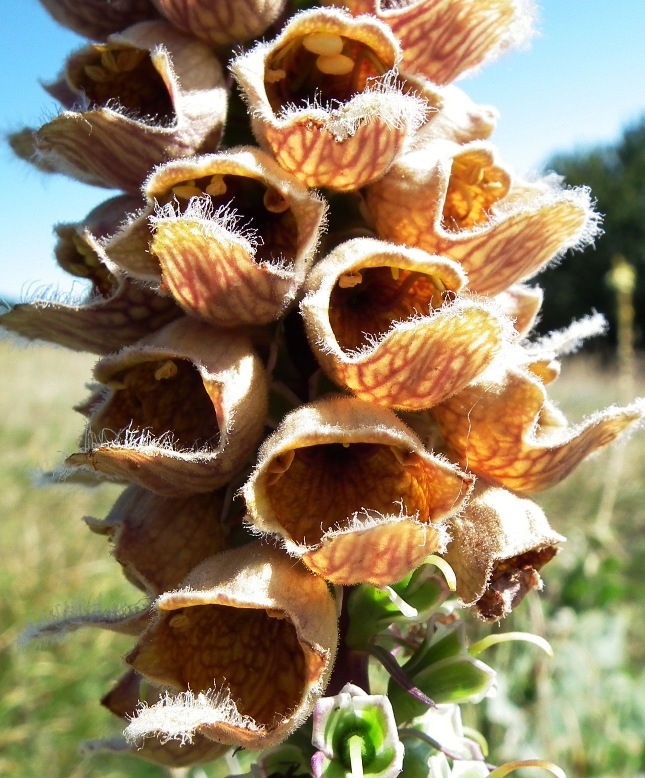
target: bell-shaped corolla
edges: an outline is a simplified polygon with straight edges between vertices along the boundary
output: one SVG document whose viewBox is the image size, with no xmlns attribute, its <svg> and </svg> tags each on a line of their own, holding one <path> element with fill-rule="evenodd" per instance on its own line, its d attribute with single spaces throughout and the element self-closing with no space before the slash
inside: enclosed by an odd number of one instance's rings
<svg viewBox="0 0 645 778">
<path fill-rule="evenodd" d="M 88 517 L 84 518 L 91 531 L 108 537 L 113 546 L 113 556 L 119 562 L 127 579 L 150 596 L 155 596 L 177 587 L 190 571 L 207 558 L 227 548 L 231 528 L 223 521 L 224 495 L 220 492 L 187 495 L 173 498 L 158 495 L 134 484 L 123 491 L 105 519 L 101 521 Z"/>
<path fill-rule="evenodd" d="M 264 369 L 247 338 L 237 333 L 219 332 L 205 324 L 183 317 L 138 343 L 100 361 L 95 368 L 95 377 L 104 387 L 96 394 L 88 410 L 89 418 L 82 451 L 71 455 L 65 463 L 69 468 L 94 471 L 110 479 L 133 482 L 166 496 L 212 491 L 227 483 L 246 463 L 262 435 L 266 416 L 267 388 Z"/>
<path fill-rule="evenodd" d="M 470 291 L 493 296 L 534 275 L 551 260 L 569 249 L 587 244 L 597 233 L 597 217 L 592 210 L 587 189 L 561 189 L 555 176 L 530 184 L 513 180 L 509 172 L 497 162 L 495 148 L 481 140 L 464 145 L 438 140 L 426 144 L 403 156 L 381 180 L 366 188 L 365 199 L 374 227 L 383 239 L 443 255 L 461 263 L 468 276 Z"/>
<path fill-rule="evenodd" d="M 546 360 L 526 368 L 494 366 L 464 389 L 430 410 L 448 447 L 462 465 L 489 482 L 522 493 L 531 493 L 549 488 L 564 479 L 582 460 L 611 443 L 624 431 L 645 416 L 645 400 L 637 400 L 626 408 L 610 407 L 591 416 L 576 426 L 569 426 L 563 414 L 548 400 L 544 384 L 557 376 L 557 367 Z"/>
<path fill-rule="evenodd" d="M 354 398 L 332 397 L 299 407 L 284 418 L 277 430 L 260 448 L 257 465 L 243 489 L 252 530 L 279 538 L 288 553 L 302 560 L 307 567 L 334 584 L 368 583 L 377 586 L 392 585 L 421 564 L 428 555 L 443 550 L 446 539 L 445 521 L 460 508 L 474 480 L 453 465 L 426 451 L 418 437 L 389 410 Z"/>
<path fill-rule="evenodd" d="M 475 70 L 484 64 L 493 60 L 509 48 L 524 45 L 531 35 L 534 17 L 532 0 L 413 0 L 405 2 L 388 2 L 384 0 L 326 0 L 326 4 L 346 7 L 354 14 L 371 14 L 390 27 L 401 43 L 403 50 L 402 67 L 403 71 L 422 75 L 437 84 L 446 84 Z"/>
<path fill-rule="evenodd" d="M 112 0 L 108 2 L 104 0 L 84 0 L 80 2 L 76 0 L 39 0 L 43 6 L 58 23 L 84 37 L 95 40 L 105 40 L 110 34 L 117 33 L 137 23 L 148 20 L 158 18 L 159 14 L 154 7 L 152 0 Z"/>
<path fill-rule="evenodd" d="M 401 53 L 398 42 L 387 26 L 370 17 L 354 18 L 339 9 L 312 9 L 293 16 L 274 41 L 259 44 L 233 61 L 230 69 L 242 88 L 252 117 L 253 130 L 261 146 L 273 153 L 280 165 L 309 187 L 327 187 L 342 191 L 354 190 L 380 177 L 391 165 L 426 116 L 425 101 L 407 92 L 395 71 Z"/>
<path fill-rule="evenodd" d="M 32 141 L 34 164 L 41 169 L 65 174 L 89 184 L 121 189 L 137 195 L 144 180 L 154 166 L 170 159 L 216 149 L 226 115 L 227 95 L 222 67 L 210 48 L 161 21 L 140 22 L 119 34 L 111 35 L 105 43 L 86 46 L 68 59 L 63 82 L 52 85 L 49 91 L 69 108 L 34 133 Z"/>
<path fill-rule="evenodd" d="M 368 238 L 358 238 L 343 243 L 317 264 L 307 278 L 301 309 L 309 341 L 319 363 L 332 380 L 362 399 L 403 410 L 418 410 L 430 407 L 462 388 L 483 371 L 511 336 L 511 324 L 490 301 L 460 294 L 467 280 L 458 263 L 416 249 L 399 246 Z"/>
<path fill-rule="evenodd" d="M 324 580 L 311 574 L 306 568 L 277 549 L 257 542 L 211 557 L 191 572 L 178 589 L 161 595 L 155 602 L 155 617 L 125 661 L 152 683 L 180 693 L 175 697 L 169 695 L 153 706 L 142 705 L 126 730 L 126 738 L 137 741 L 155 734 L 163 740 L 189 740 L 197 733 L 220 743 L 258 750 L 279 744 L 311 714 L 315 703 L 325 689 L 335 658 L 338 636 L 336 603 Z"/>
<path fill-rule="evenodd" d="M 187 313 L 222 328 L 267 323 L 277 319 L 296 296 L 312 263 L 326 209 L 324 201 L 279 167 L 273 159 L 258 149 L 241 147 L 226 152 L 170 162 L 156 170 L 145 186 L 149 206 L 102 247 L 106 259 L 131 276 L 168 292 Z"/>
<path fill-rule="evenodd" d="M 214 2 L 210 0 L 151 0 L 155 7 L 176 27 L 187 32 L 208 44 L 226 46 L 249 40 L 259 36 L 278 19 L 286 4 L 286 0 L 227 0 L 227 2 Z"/>
<path fill-rule="evenodd" d="M 509 614 L 522 600 L 529 591 L 542 588 L 542 581 L 538 571 L 559 552 L 560 544 L 566 540 L 551 528 L 541 508 L 528 498 L 517 495 L 479 480 L 467 507 L 451 523 L 451 538 L 445 557 L 455 573 L 457 584 L 456 591 L 463 604 L 471 607 L 477 616 L 486 621 L 495 621 Z"/>
<path fill-rule="evenodd" d="M 129 212 L 140 209 L 140 200 L 123 194 L 98 205 L 81 223 L 57 225 L 55 229 L 58 237 L 55 253 L 59 266 L 71 275 L 89 282 L 89 290 L 78 303 L 60 302 L 55 299 L 37 299 L 29 303 L 18 303 L 0 318 L 0 326 L 27 339 L 48 341 L 76 350 L 102 354 L 108 354 L 133 343 L 182 315 L 182 311 L 171 297 L 160 295 L 127 277 L 104 261 L 95 247 L 95 239 L 113 233 Z"/>
</svg>

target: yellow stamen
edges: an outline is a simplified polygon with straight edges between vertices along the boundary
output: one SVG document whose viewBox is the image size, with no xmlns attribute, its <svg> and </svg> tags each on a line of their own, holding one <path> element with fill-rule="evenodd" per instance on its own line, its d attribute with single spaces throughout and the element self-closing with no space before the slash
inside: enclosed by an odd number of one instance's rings
<svg viewBox="0 0 645 778">
<path fill-rule="evenodd" d="M 101 54 L 101 64 L 104 69 L 113 73 L 117 73 L 119 69 L 115 55 L 113 51 L 109 49 L 105 49 Z"/>
<path fill-rule="evenodd" d="M 342 274 L 338 279 L 337 283 L 340 288 L 351 288 L 358 285 L 363 282 L 362 276 L 359 271 L 355 271 Z"/>
<path fill-rule="evenodd" d="M 174 615 L 169 619 L 168 624 L 171 628 L 180 630 L 184 630 L 190 626 L 190 621 L 187 615 L 183 613 L 179 613 Z"/>
<path fill-rule="evenodd" d="M 126 72 L 133 70 L 146 57 L 146 52 L 138 49 L 123 49 L 118 52 L 116 59 L 119 71 Z"/>
<path fill-rule="evenodd" d="M 202 190 L 198 187 L 194 185 L 188 184 L 183 184 L 172 187 L 173 194 L 180 198 L 184 199 L 188 199 L 196 196 L 198 197 L 204 194 Z"/>
<path fill-rule="evenodd" d="M 273 188 L 268 188 L 263 195 L 263 204 L 267 210 L 273 213 L 282 213 L 289 209 L 289 203 L 285 197 L 277 190 Z"/>
<path fill-rule="evenodd" d="M 330 33 L 313 33 L 304 37 L 302 45 L 306 50 L 314 54 L 328 56 L 333 56 L 341 53 L 344 45 L 343 39 L 339 35 Z"/>
<path fill-rule="evenodd" d="M 390 269 L 393 280 L 398 280 L 400 275 L 400 268 L 392 266 L 391 265 Z"/>
<path fill-rule="evenodd" d="M 323 73 L 329 75 L 347 75 L 353 71 L 355 64 L 351 58 L 342 54 L 337 54 L 332 56 L 321 55 L 317 58 L 316 63 L 317 68 Z"/>
<path fill-rule="evenodd" d="M 108 73 L 101 67 L 97 65 L 85 65 L 84 70 L 85 74 L 92 80 L 101 83 L 107 82 L 110 77 Z"/>
<path fill-rule="evenodd" d="M 173 378 L 177 375 L 178 369 L 176 363 L 171 360 L 167 360 L 158 366 L 154 374 L 155 379 L 159 381 Z"/>
<path fill-rule="evenodd" d="M 205 189 L 206 194 L 215 197 L 220 196 L 226 193 L 227 187 L 223 177 L 223 175 L 217 174 L 212 176 L 210 183 Z"/>
</svg>

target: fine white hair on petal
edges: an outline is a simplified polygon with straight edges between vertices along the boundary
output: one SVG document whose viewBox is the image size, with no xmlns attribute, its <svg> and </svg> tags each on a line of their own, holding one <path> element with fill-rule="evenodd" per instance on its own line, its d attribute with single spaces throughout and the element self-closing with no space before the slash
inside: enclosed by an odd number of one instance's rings
<svg viewBox="0 0 645 778">
<path fill-rule="evenodd" d="M 195 694 L 189 690 L 173 696 L 166 692 L 158 702 L 151 706 L 144 702 L 140 703 L 136 712 L 124 732 L 127 742 L 137 743 L 147 736 L 158 736 L 163 744 L 174 739 L 183 744 L 191 743 L 193 737 L 200 726 L 214 726 L 226 724 L 260 732 L 261 728 L 250 717 L 241 715 L 227 691 L 211 691 Z"/>
<path fill-rule="evenodd" d="M 573 322 L 567 327 L 560 330 L 550 332 L 545 336 L 534 343 L 527 346 L 527 350 L 531 355 L 535 354 L 552 353 L 556 355 L 564 355 L 574 353 L 580 348 L 585 340 L 605 334 L 608 328 L 607 322 L 602 314 L 595 313 Z"/>
</svg>

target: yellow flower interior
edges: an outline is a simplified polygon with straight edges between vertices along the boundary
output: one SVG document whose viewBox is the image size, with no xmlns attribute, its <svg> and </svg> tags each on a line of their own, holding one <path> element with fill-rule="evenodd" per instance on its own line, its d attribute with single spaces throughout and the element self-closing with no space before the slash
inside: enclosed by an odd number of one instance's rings
<svg viewBox="0 0 645 778">
<path fill-rule="evenodd" d="M 241 230 L 249 230 L 261 236 L 262 240 L 258 242 L 255 258 L 257 262 L 282 260 L 290 264 L 294 261 L 298 247 L 298 223 L 288 200 L 277 190 L 252 177 L 224 174 L 217 174 L 178 181 L 167 191 L 155 198 L 162 205 L 174 200 L 183 211 L 193 197 L 210 197 L 214 210 L 224 206 L 236 212 Z"/>
<path fill-rule="evenodd" d="M 503 169 L 493 164 L 488 152 L 479 150 L 463 154 L 454 159 L 443 210 L 442 224 L 445 229 L 452 232 L 469 229 L 487 222 L 490 217 L 490 210 L 499 200 L 507 195 L 510 187 L 510 178 Z"/>
<path fill-rule="evenodd" d="M 143 120 L 152 120 L 166 124 L 175 120 L 174 108 L 167 88 L 162 78 L 155 68 L 147 51 L 132 47 L 115 46 L 110 44 L 95 44 L 87 54 L 83 65 L 71 78 L 73 87 L 84 95 L 93 107 L 118 107 L 135 113 L 137 118 Z"/>
<path fill-rule="evenodd" d="M 293 38 L 267 58 L 264 77 L 267 97 L 274 112 L 278 113 L 285 107 L 291 104 L 309 106 L 313 101 L 324 105 L 335 102 L 345 102 L 365 90 L 369 80 L 383 75 L 393 67 L 395 61 L 385 62 L 369 45 L 345 36 L 322 31 Z"/>
<path fill-rule="evenodd" d="M 116 437 L 120 430 L 130 428 L 149 431 L 155 438 L 170 433 L 175 447 L 188 449 L 216 445 L 219 429 L 213 402 L 206 391 L 200 374 L 192 363 L 182 359 L 163 359 L 143 362 L 114 375 L 109 383 L 114 392 L 107 406 L 100 413 L 99 421 L 104 438 L 109 440 L 111 436 Z"/>
<path fill-rule="evenodd" d="M 66 270 L 73 275 L 87 279 L 92 282 L 92 293 L 108 297 L 113 291 L 117 282 L 114 276 L 100 260 L 96 253 L 88 244 L 80 234 L 74 233 L 66 248 L 64 265 Z"/>
<path fill-rule="evenodd" d="M 416 515 L 422 523 L 432 519 L 429 498 L 431 477 L 419 455 L 387 445 L 368 443 L 332 443 L 299 448 L 275 458 L 267 467 L 270 474 L 265 487 L 273 514 L 284 530 L 294 541 L 310 546 L 318 544 L 326 531 L 337 526 L 345 526 L 355 513 L 359 520 L 400 514 Z"/>
<path fill-rule="evenodd" d="M 239 608 L 214 604 L 189 606 L 169 613 L 144 638 L 131 658 L 133 665 L 143 674 L 185 690 L 190 688 L 194 694 L 212 689 L 228 689 L 241 714 L 250 716 L 260 725 L 271 726 L 288 715 L 300 702 L 307 680 L 307 670 L 304 652 L 293 624 L 284 614 L 274 611 L 269 615 L 265 609 Z"/>
<path fill-rule="evenodd" d="M 447 289 L 439 277 L 395 267 L 372 267 L 353 270 L 340 276 L 331 293 L 329 307 L 329 319 L 332 330 L 341 349 L 349 351 L 365 346 L 370 340 L 387 332 L 391 327 L 393 322 L 404 321 L 416 315 L 428 315 L 431 311 L 441 307 L 444 302 L 455 297 L 454 293 Z"/>
</svg>

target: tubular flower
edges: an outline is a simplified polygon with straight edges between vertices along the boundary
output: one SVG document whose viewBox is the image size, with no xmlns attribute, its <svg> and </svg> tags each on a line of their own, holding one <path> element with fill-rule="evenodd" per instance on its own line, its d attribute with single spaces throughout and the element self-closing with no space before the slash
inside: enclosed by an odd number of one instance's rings
<svg viewBox="0 0 645 778">
<path fill-rule="evenodd" d="M 179 585 L 190 571 L 207 558 L 227 548 L 230 529 L 221 521 L 224 501 L 222 493 L 193 494 L 175 498 L 162 497 L 137 486 L 131 486 L 122 493 L 105 520 L 101 521 L 87 517 L 85 521 L 93 532 L 107 536 L 113 544 L 113 555 L 121 566 L 128 580 L 151 596 L 156 596 Z"/>
<path fill-rule="evenodd" d="M 551 260 L 568 249 L 588 242 L 597 233 L 597 218 L 592 214 L 589 195 L 586 190 L 558 190 L 551 179 L 531 185 L 513 181 L 509 173 L 496 162 L 494 148 L 482 142 L 474 142 L 465 146 L 436 141 L 402 157 L 385 177 L 367 188 L 365 195 L 368 209 L 378 233 L 386 239 L 446 256 L 461 263 L 468 275 L 470 289 L 477 293 L 494 295 L 535 274 Z"/>
<path fill-rule="evenodd" d="M 189 492 L 207 492 L 226 484 L 245 463 L 262 434 L 266 412 L 266 382 L 264 372 L 247 339 L 239 334 L 214 336 L 214 332 L 205 325 L 183 318 L 115 355 L 104 358 L 96 365 L 95 376 L 105 387 L 91 409 L 84 450 L 67 458 L 68 467 L 94 470 L 109 478 L 132 481 L 158 493 L 171 496 Z"/>
<path fill-rule="evenodd" d="M 337 647 L 336 605 L 324 582 L 277 550 L 257 543 L 222 553 L 207 560 L 189 575 L 178 590 L 165 593 L 155 601 L 156 617 L 125 660 L 137 671 L 156 684 L 181 692 L 177 697 L 167 697 L 151 707 L 141 706 L 125 735 L 134 740 L 158 733 L 167 739 L 189 741 L 196 733 L 221 743 L 253 749 L 266 748 L 279 743 L 311 714 L 315 702 L 326 685 Z"/>
<path fill-rule="evenodd" d="M 446 84 L 475 70 L 486 62 L 490 62 L 510 47 L 524 44 L 531 34 L 533 17 L 532 0 L 485 0 L 474 3 L 470 0 L 409 0 L 393 3 L 386 0 L 326 0 L 326 4 L 346 6 L 353 14 L 371 14 L 389 26 L 401 42 L 403 49 L 402 68 L 405 72 L 418 73 L 437 84 Z"/>
<path fill-rule="evenodd" d="M 547 378 L 554 377 L 548 365 L 537 364 L 534 369 L 506 368 L 501 375 L 494 375 L 495 368 L 479 377 L 468 386 L 430 411 L 448 445 L 462 465 L 488 481 L 522 493 L 536 492 L 553 486 L 567 476 L 582 460 L 611 443 L 624 431 L 643 418 L 645 410 L 642 400 L 623 408 L 612 407 L 598 412 L 576 427 L 569 427 L 563 414 L 548 400 L 544 386 L 536 372 L 546 372 Z"/>
<path fill-rule="evenodd" d="M 296 15 L 285 27 L 281 35 L 270 43 L 263 43 L 232 61 L 231 69 L 243 90 L 252 115 L 253 130 L 260 144 L 273 153 L 280 165 L 309 187 L 328 187 L 342 191 L 354 190 L 380 177 L 387 170 L 425 116 L 425 103 L 412 95 L 403 93 L 396 83 L 395 67 L 400 57 L 399 44 L 386 26 L 366 16 L 356 19 L 336 9 L 313 9 Z"/>
<path fill-rule="evenodd" d="M 284 9 L 287 0 L 236 0 L 224 3 L 214 3 L 210 0 L 151 0 L 164 16 L 178 28 L 190 33 L 209 44 L 218 45 L 228 45 L 248 40 L 260 35 L 275 21 Z"/>
<path fill-rule="evenodd" d="M 137 194 L 144 178 L 155 165 L 172 158 L 185 156 L 204 150 L 213 150 L 217 145 L 225 116 L 227 102 L 221 65 L 207 46 L 184 35 L 165 23 L 153 21 L 140 23 L 117 35 L 110 36 L 106 43 L 87 46 L 69 58 L 66 69 L 66 85 L 75 103 L 85 107 L 80 111 L 74 105 L 34 133 L 33 146 L 37 167 L 63 173 L 90 184 L 115 188 Z M 53 86 L 54 94 L 61 94 L 61 87 Z"/>
<path fill-rule="evenodd" d="M 185 767 L 210 762 L 220 757 L 228 750 L 228 746 L 215 742 L 202 735 L 194 734 L 190 742 L 165 741 L 149 738 L 138 744 L 129 743 L 124 737 L 85 743 L 83 749 L 87 752 L 107 751 L 118 753 L 128 753 L 151 762 L 175 768 Z M 163 698 L 164 693 L 142 680 L 141 676 L 131 669 L 122 676 L 114 686 L 101 700 L 101 704 L 116 716 L 124 721 L 129 721 L 136 713 L 137 708 L 143 700 L 147 705 L 153 705 Z"/>
<path fill-rule="evenodd" d="M 305 284 L 306 295 L 301 307 L 309 342 L 320 364 L 333 380 L 362 399 L 405 410 L 416 410 L 430 407 L 462 388 L 484 370 L 511 335 L 508 323 L 487 300 L 459 296 L 467 278 L 457 263 L 417 250 L 365 238 L 344 242 L 314 267 Z"/>
<path fill-rule="evenodd" d="M 139 22 L 159 17 L 151 0 L 112 0 L 106 4 L 105 0 L 85 0 L 80 3 L 76 0 L 39 0 L 54 19 L 62 25 L 85 37 L 96 40 L 104 40 L 111 34 L 116 33 Z"/>
<path fill-rule="evenodd" d="M 476 615 L 487 621 L 496 621 L 510 613 L 531 589 L 542 589 L 542 582 L 538 571 L 558 553 L 560 545 L 566 539 L 552 530 L 542 510 L 530 500 L 484 482 L 479 482 L 466 508 L 451 524 L 451 540 L 446 553 L 446 559 L 455 571 L 457 582 L 457 594 L 466 606 L 472 606 Z"/>
<path fill-rule="evenodd" d="M 87 280 L 91 285 L 83 301 L 75 305 L 45 299 L 16 305 L 0 318 L 0 326 L 26 338 L 46 340 L 76 350 L 107 354 L 136 341 L 180 316 L 182 312 L 171 298 L 160 296 L 112 270 L 95 249 L 94 242 L 88 231 L 99 237 L 113 232 L 123 218 L 123 214 L 138 207 L 138 200 L 129 196 L 120 196 L 109 200 L 95 208 L 81 223 L 59 225 L 55 228 L 58 238 L 55 253 L 59 266 L 74 276 Z"/>
<path fill-rule="evenodd" d="M 185 311 L 217 326 L 228 327 L 267 323 L 279 317 L 296 295 L 313 260 L 326 207 L 322 199 L 279 168 L 274 160 L 256 148 L 238 148 L 228 152 L 172 162 L 160 167 L 148 180 L 145 190 L 149 205 L 138 217 L 104 246 L 105 256 L 128 274 L 168 291 Z"/>
<path fill-rule="evenodd" d="M 473 479 L 450 464 L 425 451 L 418 438 L 390 411 L 352 398 L 331 398 L 298 408 L 290 414 L 259 450 L 257 466 L 243 489 L 251 524 L 259 532 L 279 537 L 286 550 L 319 575 L 336 584 L 369 583 L 380 587 L 394 583 L 419 565 L 428 555 L 443 549 L 446 537 L 443 522 L 458 510 L 470 490 Z"/>
</svg>

